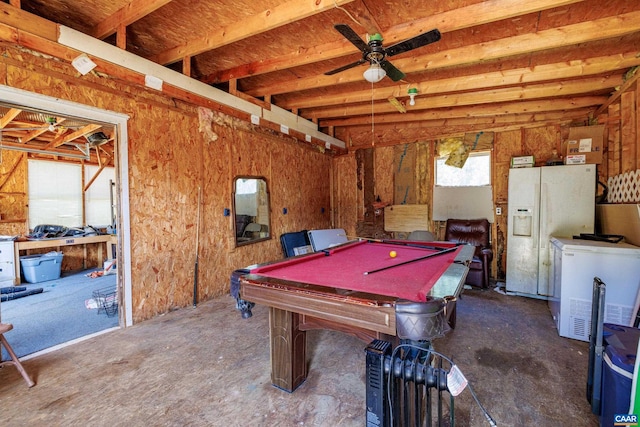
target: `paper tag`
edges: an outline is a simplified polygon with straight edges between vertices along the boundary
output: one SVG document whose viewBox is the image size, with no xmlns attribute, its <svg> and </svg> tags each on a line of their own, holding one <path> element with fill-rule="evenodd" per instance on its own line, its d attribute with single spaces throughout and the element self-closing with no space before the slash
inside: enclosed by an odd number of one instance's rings
<svg viewBox="0 0 640 427">
<path fill-rule="evenodd" d="M 455 397 L 459 395 L 467 387 L 468 381 L 456 365 L 452 365 L 451 369 L 447 375 L 447 386 L 451 395 Z"/>
<path fill-rule="evenodd" d="M 584 138 L 579 140 L 579 152 L 582 153 L 587 152 L 591 152 L 592 148 L 592 138 Z"/>
<path fill-rule="evenodd" d="M 285 125 L 282 125 L 281 123 L 280 129 L 281 133 L 285 134 L 289 134 L 289 127 Z"/>
<path fill-rule="evenodd" d="M 84 53 L 72 60 L 72 64 L 75 69 L 83 75 L 85 75 L 95 68 L 96 64 Z"/>
<path fill-rule="evenodd" d="M 251 117 L 251 123 L 254 125 L 259 125 L 260 123 L 260 117 L 256 115 L 252 114 Z"/>
<path fill-rule="evenodd" d="M 163 84 L 163 80 L 160 79 L 152 75 L 145 75 L 145 86 L 146 86 L 153 89 L 161 91 L 162 89 Z"/>
</svg>

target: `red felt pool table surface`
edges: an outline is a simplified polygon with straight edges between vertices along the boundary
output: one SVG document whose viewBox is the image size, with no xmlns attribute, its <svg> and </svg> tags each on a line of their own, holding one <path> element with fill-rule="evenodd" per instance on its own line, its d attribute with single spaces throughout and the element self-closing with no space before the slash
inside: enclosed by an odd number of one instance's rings
<svg viewBox="0 0 640 427">
<path fill-rule="evenodd" d="M 284 280 L 388 296 L 420 302 L 424 301 L 435 283 L 454 261 L 461 248 L 447 242 L 438 242 L 436 247 L 429 247 L 429 242 L 406 244 L 365 241 L 351 243 L 309 255 L 287 259 L 279 262 L 260 266 L 251 270 L 252 274 Z M 396 251 L 397 257 L 390 257 L 390 251 Z M 428 259 L 416 260 L 416 259 L 430 255 Z M 439 255 L 435 255 L 442 250 L 447 252 Z M 383 271 L 371 272 L 383 268 Z"/>
</svg>

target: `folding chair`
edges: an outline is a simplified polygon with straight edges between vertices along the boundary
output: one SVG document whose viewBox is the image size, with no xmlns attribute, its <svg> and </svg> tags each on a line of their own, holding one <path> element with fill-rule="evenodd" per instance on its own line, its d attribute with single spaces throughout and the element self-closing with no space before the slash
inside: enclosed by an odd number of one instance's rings
<svg viewBox="0 0 640 427">
<path fill-rule="evenodd" d="M 35 385 L 34 381 L 31 379 L 23 367 L 19 359 L 16 355 L 12 348 L 9 344 L 4 336 L 5 333 L 13 329 L 13 324 L 0 323 L 0 352 L 3 345 L 11 357 L 11 360 L 3 361 L 0 362 L 0 367 L 4 367 L 6 365 L 11 364 L 15 366 L 23 377 L 27 384 L 29 388 Z"/>
</svg>

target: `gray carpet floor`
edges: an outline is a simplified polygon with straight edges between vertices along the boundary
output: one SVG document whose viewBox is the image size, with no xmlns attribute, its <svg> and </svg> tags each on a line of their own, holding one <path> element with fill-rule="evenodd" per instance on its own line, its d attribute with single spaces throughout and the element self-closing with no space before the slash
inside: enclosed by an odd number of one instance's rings
<svg viewBox="0 0 640 427">
<path fill-rule="evenodd" d="M 98 309 L 86 307 L 92 302 L 94 290 L 115 289 L 117 279 L 115 274 L 94 278 L 87 277 L 87 273 L 101 269 L 91 270 L 64 274 L 58 279 L 36 283 L 23 283 L 19 285 L 28 289 L 43 288 L 41 293 L 6 301 L 0 303 L 0 312 L 2 323 L 12 323 L 15 329 L 7 334 L 7 339 L 19 358 L 24 356 L 104 330 L 118 326 L 117 311 L 114 316 L 109 316 L 102 310 L 98 314 Z M 2 360 L 6 360 L 8 356 L 3 348 Z"/>
</svg>

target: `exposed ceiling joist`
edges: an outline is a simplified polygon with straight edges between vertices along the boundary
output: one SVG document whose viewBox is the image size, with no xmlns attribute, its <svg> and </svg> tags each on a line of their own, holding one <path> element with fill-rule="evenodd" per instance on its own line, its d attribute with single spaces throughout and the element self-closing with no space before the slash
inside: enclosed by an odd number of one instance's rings
<svg viewBox="0 0 640 427">
<path fill-rule="evenodd" d="M 306 18 L 314 14 L 320 13 L 333 8 L 353 2 L 355 0 L 291 0 L 273 8 L 262 11 L 257 14 L 243 18 L 243 19 L 202 35 L 151 57 L 148 59 L 161 64 L 169 64 L 180 60 L 186 56 L 192 56 L 227 45 L 239 40 L 281 27 L 294 21 Z"/>
<path fill-rule="evenodd" d="M 0 3 L 3 41 L 52 54 L 65 61 L 71 60 L 69 51 L 57 51 L 52 43 L 69 28 L 90 35 L 118 33 L 118 37 L 104 39 L 131 53 L 163 65 L 187 61 L 181 69 L 206 91 L 206 84 L 216 85 L 214 90 L 235 94 L 229 109 L 258 107 L 270 114 L 275 111 L 291 112 L 320 125 L 319 131 L 350 143 L 350 149 L 356 149 L 360 140 L 370 145 L 372 113 L 378 135 L 392 144 L 414 139 L 464 133 L 491 125 L 493 129 L 511 129 L 586 120 L 596 114 L 603 113 L 620 88 L 629 84 L 623 75 L 640 64 L 640 2 L 624 0 L 467 0 L 445 1 L 404 0 L 396 3 L 385 0 L 269 0 L 214 0 L 184 3 L 164 0 L 92 0 L 92 8 L 83 7 L 83 0 L 49 0 L 45 9 L 39 0 L 22 0 L 18 8 Z M 333 27 L 337 24 L 347 24 L 365 41 L 366 33 L 381 32 L 385 49 L 436 27 L 442 34 L 441 41 L 394 56 L 393 64 L 407 76 L 396 83 L 387 77 L 372 86 L 361 77 L 366 65 L 328 76 L 324 73 L 361 59 L 363 55 Z M 119 62 L 95 54 L 99 72 L 139 84 L 140 71 L 126 73 L 118 69 Z M 418 89 L 415 107 L 406 104 L 408 87 Z M 408 111 L 401 115 L 386 99 L 394 96 Z M 53 135 L 45 133 L 33 139 L 36 144 L 50 143 Z M 181 92 L 169 83 L 163 91 L 174 97 Z M 176 64 L 160 70 L 165 71 L 180 70 Z M 76 13 L 72 18 L 66 11 L 71 7 Z M 82 45 L 65 45 L 81 51 Z M 56 29 L 51 22 L 65 26 Z"/>
</svg>

